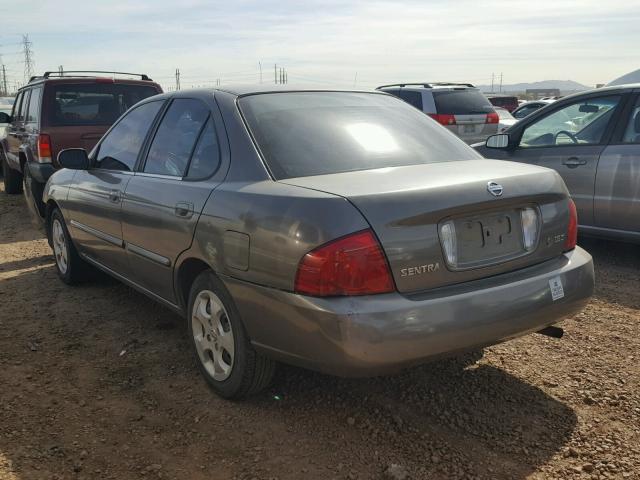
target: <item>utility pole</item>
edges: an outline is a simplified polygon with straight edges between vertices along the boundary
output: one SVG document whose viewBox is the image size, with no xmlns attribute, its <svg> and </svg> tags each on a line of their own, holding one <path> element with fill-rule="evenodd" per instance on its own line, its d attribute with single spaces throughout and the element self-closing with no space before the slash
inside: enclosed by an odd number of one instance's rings
<svg viewBox="0 0 640 480">
<path fill-rule="evenodd" d="M 61 77 L 64 75 L 64 70 L 62 65 L 61 64 L 58 68 L 58 72 Z"/>
<path fill-rule="evenodd" d="M 5 66 L 6 65 L 2 64 L 2 87 L 3 96 L 7 96 L 8 94 L 7 81 Z"/>
<path fill-rule="evenodd" d="M 491 80 L 491 93 L 495 92 L 494 91 L 494 78 L 495 76 L 493 72 L 492 71 Z"/>
<path fill-rule="evenodd" d="M 261 85 L 263 81 L 262 72 L 262 66 L 260 60 L 259 62 L 259 66 L 260 80 Z"/>
<path fill-rule="evenodd" d="M 503 74 L 501 71 L 500 76 L 500 84 L 499 91 L 502 92 L 503 78 Z"/>
<path fill-rule="evenodd" d="M 24 58 L 24 82 L 27 83 L 33 75 L 34 71 L 34 67 L 33 52 L 31 48 L 32 43 L 29 39 L 28 33 L 22 36 L 22 42 Z"/>
<path fill-rule="evenodd" d="M 357 80 L 358 73 L 356 70 L 354 80 L 354 88 L 356 88 Z"/>
<path fill-rule="evenodd" d="M 277 66 L 278 65 L 274 64 L 274 83 L 277 84 L 278 82 L 277 70 Z"/>
<path fill-rule="evenodd" d="M 175 75 L 175 80 L 176 84 L 175 86 L 176 90 L 180 90 L 180 72 L 179 68 L 176 68 Z"/>
</svg>

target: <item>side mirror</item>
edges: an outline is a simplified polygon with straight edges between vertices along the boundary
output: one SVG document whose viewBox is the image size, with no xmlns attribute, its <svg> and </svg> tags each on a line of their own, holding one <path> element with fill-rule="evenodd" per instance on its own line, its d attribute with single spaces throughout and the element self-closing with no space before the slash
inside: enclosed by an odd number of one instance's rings
<svg viewBox="0 0 640 480">
<path fill-rule="evenodd" d="M 90 166 L 90 162 L 86 151 L 81 148 L 71 148 L 62 150 L 58 153 L 57 160 L 60 165 L 64 168 L 79 170 L 87 170 Z"/>
<path fill-rule="evenodd" d="M 505 149 L 509 146 L 510 138 L 509 134 L 499 134 L 493 135 L 488 137 L 485 144 L 486 148 L 501 149 Z"/>
<path fill-rule="evenodd" d="M 7 123 L 7 124 L 11 122 L 11 116 L 8 114 L 4 112 L 0 112 L 0 123 Z"/>
</svg>

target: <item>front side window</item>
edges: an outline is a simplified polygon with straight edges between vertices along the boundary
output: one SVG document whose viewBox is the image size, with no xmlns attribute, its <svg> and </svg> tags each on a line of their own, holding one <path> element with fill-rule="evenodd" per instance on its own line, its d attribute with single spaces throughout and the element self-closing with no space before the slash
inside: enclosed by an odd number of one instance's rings
<svg viewBox="0 0 640 480">
<path fill-rule="evenodd" d="M 26 123 L 38 123 L 40 115 L 40 107 L 42 91 L 42 88 L 33 88 L 31 92 L 28 109 L 26 113 Z"/>
<path fill-rule="evenodd" d="M 148 153 L 144 169 L 145 173 L 168 175 L 182 177 L 185 173 L 192 153 L 199 135 L 209 115 L 209 109 L 203 102 L 192 99 L 175 99 L 167 110 L 158 128 Z"/>
<path fill-rule="evenodd" d="M 106 136 L 99 146 L 96 157 L 95 168 L 126 171 L 132 171 L 135 165 L 141 147 L 152 123 L 163 103 L 162 101 L 152 101 L 139 106 L 127 114 Z"/>
<path fill-rule="evenodd" d="M 111 125 L 126 111 L 138 102 L 159 92 L 152 86 L 113 83 L 84 83 L 82 84 L 58 84 L 53 86 L 53 95 L 51 95 L 53 118 L 49 119 L 50 123 L 55 126 L 90 125 Z"/>
<path fill-rule="evenodd" d="M 524 129 L 520 144 L 521 148 L 541 147 L 561 145 L 590 145 L 599 144 L 602 140 L 603 135 L 620 100 L 620 96 L 609 96 L 600 98 L 581 100 L 565 106 L 539 119 Z"/>
<path fill-rule="evenodd" d="M 264 159 L 274 177 L 278 179 L 411 165 L 483 158 L 476 152 L 424 114 L 394 96 L 372 93 L 332 92 L 288 92 L 250 95 L 239 99 L 239 106 Z"/>
<path fill-rule="evenodd" d="M 623 138 L 623 143 L 627 143 L 640 144 L 640 98 L 639 96 L 632 111 L 627 124 Z"/>
<path fill-rule="evenodd" d="M 26 90 L 21 93 L 20 99 L 16 103 L 16 111 L 14 119 L 17 122 L 23 122 L 24 120 L 28 102 L 28 95 L 30 91 Z"/>
</svg>

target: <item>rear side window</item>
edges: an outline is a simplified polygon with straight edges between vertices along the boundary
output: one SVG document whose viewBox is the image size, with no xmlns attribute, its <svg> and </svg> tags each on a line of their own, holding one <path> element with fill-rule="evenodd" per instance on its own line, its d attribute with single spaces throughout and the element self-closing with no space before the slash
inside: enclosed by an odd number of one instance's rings
<svg viewBox="0 0 640 480">
<path fill-rule="evenodd" d="M 53 93 L 50 97 L 52 103 L 51 108 L 52 118 L 48 119 L 50 124 L 56 126 L 89 125 L 111 125 L 126 111 L 133 105 L 142 100 L 158 93 L 154 87 L 141 85 L 133 85 L 113 83 L 88 83 L 84 84 L 52 84 Z"/>
<path fill-rule="evenodd" d="M 149 129 L 162 105 L 163 101 L 153 101 L 144 104 L 130 111 L 104 138 L 98 149 L 95 167 L 110 170 L 133 171 L 140 149 Z"/>
<path fill-rule="evenodd" d="M 175 99 L 166 112 L 155 135 L 147 156 L 144 172 L 163 175 L 180 176 L 185 174 L 189 161 L 199 135 L 209 115 L 209 109 L 203 102 L 192 99 Z"/>
<path fill-rule="evenodd" d="M 623 138 L 623 143 L 631 143 L 640 144 L 640 97 L 638 97 L 635 104 L 628 121 Z"/>
<path fill-rule="evenodd" d="M 26 123 L 38 123 L 40 118 L 40 109 L 42 92 L 42 88 L 33 88 L 31 92 L 28 109 L 26 115 Z"/>
<path fill-rule="evenodd" d="M 452 90 L 440 91 L 434 90 L 433 94 L 438 115 L 439 114 L 459 115 L 480 114 L 492 113 L 493 109 L 492 105 L 486 97 L 476 90 L 464 89 L 466 90 Z"/>
<path fill-rule="evenodd" d="M 399 97 L 406 102 L 418 109 L 422 111 L 423 109 L 422 92 L 411 91 L 402 89 L 399 92 Z"/>
<path fill-rule="evenodd" d="M 336 173 L 351 171 L 481 158 L 475 151 L 431 120 L 428 116 L 393 96 L 373 93 L 327 92 L 289 92 L 252 95 L 240 98 L 239 105 L 251 132 L 271 172 L 276 179 Z"/>
<path fill-rule="evenodd" d="M 194 179 L 200 179 L 207 178 L 213 174 L 218 168 L 220 164 L 220 152 L 219 145 L 213 121 L 210 117 L 204 130 L 201 135 L 195 150 L 188 171 L 187 178 Z"/>
</svg>

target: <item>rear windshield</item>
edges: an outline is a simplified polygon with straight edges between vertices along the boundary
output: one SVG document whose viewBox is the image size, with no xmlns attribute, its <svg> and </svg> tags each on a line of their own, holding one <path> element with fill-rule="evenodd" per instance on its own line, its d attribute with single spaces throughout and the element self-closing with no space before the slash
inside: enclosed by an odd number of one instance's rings
<svg viewBox="0 0 640 480">
<path fill-rule="evenodd" d="M 49 112 L 51 112 L 48 124 L 56 126 L 103 125 L 111 125 L 123 113 L 139 101 L 159 93 L 154 87 L 141 85 L 113 84 L 98 83 L 94 84 L 59 84 L 52 87 L 53 92 L 49 97 L 53 104 Z"/>
<path fill-rule="evenodd" d="M 496 106 L 506 106 L 517 105 L 518 101 L 517 97 L 494 97 L 489 99 L 492 104 Z"/>
<path fill-rule="evenodd" d="M 488 99 L 477 90 L 449 90 L 445 91 L 433 91 L 437 114 L 463 115 L 474 114 L 484 114 L 493 112 L 493 108 Z"/>
<path fill-rule="evenodd" d="M 397 98 L 384 94 L 340 92 L 290 92 L 253 95 L 241 98 L 238 104 L 269 168 L 276 179 L 337 173 L 351 171 L 481 158 L 477 153 L 426 115 Z"/>
</svg>

